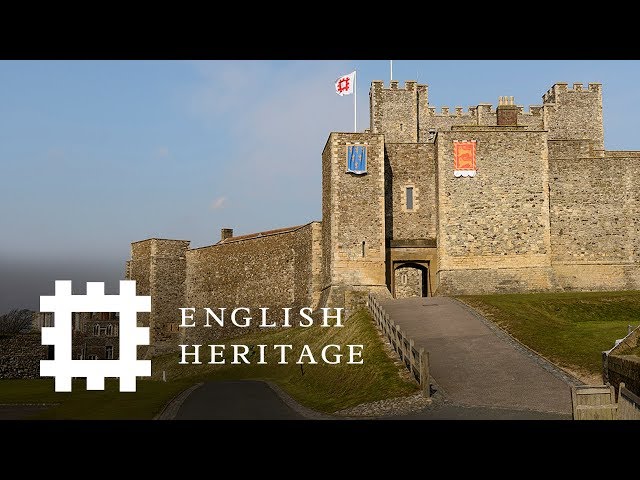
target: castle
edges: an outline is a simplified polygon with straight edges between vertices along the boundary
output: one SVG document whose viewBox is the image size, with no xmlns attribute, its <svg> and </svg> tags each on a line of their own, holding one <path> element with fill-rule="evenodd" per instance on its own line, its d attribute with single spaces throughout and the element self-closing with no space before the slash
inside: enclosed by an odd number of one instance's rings
<svg viewBox="0 0 640 480">
<path fill-rule="evenodd" d="M 640 151 L 605 151 L 601 84 L 557 83 L 542 96 L 543 103 L 526 111 L 509 97 L 501 97 L 496 108 L 489 104 L 436 110 L 428 101 L 428 86 L 406 81 L 403 89 L 393 80 L 387 89 L 380 80 L 372 82 L 370 92 L 370 128 L 362 133 L 330 133 L 322 155 L 322 222 L 240 236 L 225 228 L 218 244 L 190 250 L 189 241 L 156 239 L 133 242 L 125 276 L 138 282 L 138 294 L 152 295 L 152 312 L 145 317 L 151 328 L 152 344 L 162 351 L 180 340 L 178 307 L 339 306 L 350 308 L 361 303 L 369 291 L 398 297 L 543 291 L 640 289 L 640 162 Z"/>
</svg>

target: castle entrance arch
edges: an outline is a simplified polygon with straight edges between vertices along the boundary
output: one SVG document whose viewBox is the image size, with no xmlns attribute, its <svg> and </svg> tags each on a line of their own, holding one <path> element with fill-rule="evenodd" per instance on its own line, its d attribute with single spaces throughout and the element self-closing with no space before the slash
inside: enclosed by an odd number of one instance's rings
<svg viewBox="0 0 640 480">
<path fill-rule="evenodd" d="M 428 296 L 428 270 L 427 266 L 415 262 L 397 263 L 394 272 L 394 298 L 423 297 Z"/>
</svg>

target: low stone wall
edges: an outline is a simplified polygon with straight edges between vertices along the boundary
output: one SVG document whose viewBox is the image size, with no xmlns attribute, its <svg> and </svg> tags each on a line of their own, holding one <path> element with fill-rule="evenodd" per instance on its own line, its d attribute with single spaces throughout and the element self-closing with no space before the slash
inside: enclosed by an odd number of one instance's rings
<svg viewBox="0 0 640 480">
<path fill-rule="evenodd" d="M 632 331 L 610 350 L 603 352 L 603 380 L 618 389 L 621 382 L 626 383 L 626 388 L 635 394 L 640 396 L 640 357 L 636 354 L 636 350 L 640 345 L 640 326 Z"/>
<path fill-rule="evenodd" d="M 37 333 L 22 334 L 5 337 L 0 337 L 0 379 L 31 378 L 40 378 L 40 359 L 47 359 L 47 355 L 48 347 L 41 345 L 41 337 L 39 332 Z"/>
<path fill-rule="evenodd" d="M 637 395 L 640 395 L 640 357 L 633 355 L 615 355 L 609 355 L 607 362 L 608 368 L 608 379 L 610 384 L 618 390 L 621 382 L 625 384 L 626 388 Z"/>
</svg>

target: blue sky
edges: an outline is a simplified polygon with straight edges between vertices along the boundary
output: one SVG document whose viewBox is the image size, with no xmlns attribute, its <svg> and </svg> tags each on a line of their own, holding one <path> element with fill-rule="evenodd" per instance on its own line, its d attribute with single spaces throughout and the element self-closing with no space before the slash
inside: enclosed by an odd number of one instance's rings
<svg viewBox="0 0 640 480">
<path fill-rule="evenodd" d="M 358 130 L 368 128 L 368 93 L 371 80 L 389 81 L 389 61 L 323 61 L 0 61 L 0 312 L 15 306 L 37 308 L 39 295 L 52 294 L 54 279 L 72 279 L 82 293 L 85 281 L 105 281 L 112 292 L 121 278 L 132 241 L 153 237 L 188 239 L 194 247 L 216 243 L 221 227 L 229 227 L 239 234 L 321 220 L 320 154 L 330 131 L 353 130 L 353 98 L 336 96 L 333 83 L 337 76 L 358 69 Z M 429 85 L 429 103 L 434 106 L 466 107 L 484 102 L 496 104 L 499 95 L 513 95 L 519 105 L 541 104 L 541 96 L 554 82 L 603 82 L 605 141 L 607 149 L 640 149 L 636 115 L 640 107 L 640 61 L 394 61 L 394 80 L 416 80 Z"/>
</svg>

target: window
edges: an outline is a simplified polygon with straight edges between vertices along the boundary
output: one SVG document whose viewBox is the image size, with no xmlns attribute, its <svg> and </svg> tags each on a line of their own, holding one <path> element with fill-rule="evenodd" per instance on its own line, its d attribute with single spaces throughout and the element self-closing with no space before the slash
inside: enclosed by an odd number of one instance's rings
<svg viewBox="0 0 640 480">
<path fill-rule="evenodd" d="M 99 336 L 100 334 L 100 328 L 99 324 L 94 324 L 93 331 L 94 336 Z"/>
<path fill-rule="evenodd" d="M 406 187 L 406 206 L 407 210 L 413 210 L 414 206 L 413 187 Z"/>
<path fill-rule="evenodd" d="M 106 330 L 106 335 L 109 336 L 113 336 L 114 329 L 112 324 L 108 324 Z"/>
<path fill-rule="evenodd" d="M 80 313 L 76 312 L 74 312 L 74 329 L 75 331 L 79 331 L 81 330 L 81 326 Z"/>
<path fill-rule="evenodd" d="M 105 347 L 106 355 L 106 359 L 108 360 L 112 360 L 113 358 L 113 346 L 107 346 Z"/>
</svg>

